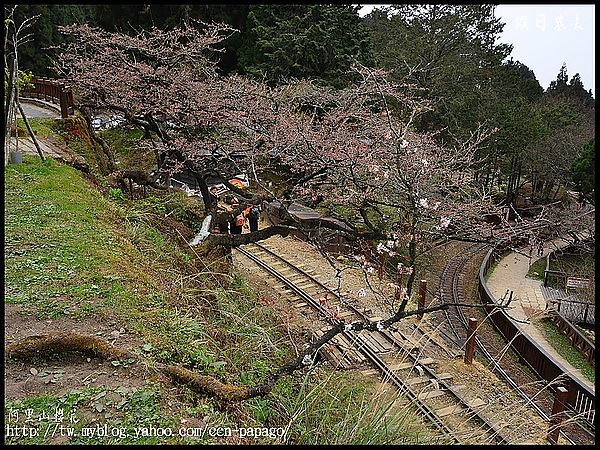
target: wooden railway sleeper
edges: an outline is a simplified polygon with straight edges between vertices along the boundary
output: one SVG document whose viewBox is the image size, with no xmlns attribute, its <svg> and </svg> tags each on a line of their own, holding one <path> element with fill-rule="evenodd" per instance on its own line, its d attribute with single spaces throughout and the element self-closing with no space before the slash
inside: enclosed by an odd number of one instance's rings
<svg viewBox="0 0 600 450">
<path fill-rule="evenodd" d="M 418 402 L 420 398 L 410 391 L 409 387 L 398 379 L 394 372 L 389 369 L 386 365 L 377 355 L 372 346 L 381 349 L 381 344 L 375 344 L 376 341 L 371 341 L 371 346 L 368 345 L 365 339 L 356 333 L 342 332 L 347 336 L 351 342 L 357 341 L 357 350 L 365 354 L 381 370 L 384 375 L 384 379 L 389 380 L 393 380 L 400 391 L 408 395 Z M 460 443 L 460 440 L 441 420 L 431 409 L 422 404 L 417 404 L 417 406 L 438 428 L 442 429 Z M 428 392 L 421 392 L 421 397 L 434 398 L 445 394 L 444 390 L 449 391 L 444 380 L 436 379 L 436 386 L 440 388 L 427 391 Z M 435 374 L 431 369 L 427 369 L 430 374 L 435 378 Z M 297 291 L 299 289 L 290 287 L 290 289 Z M 457 396 L 460 401 L 461 399 Z"/>
</svg>

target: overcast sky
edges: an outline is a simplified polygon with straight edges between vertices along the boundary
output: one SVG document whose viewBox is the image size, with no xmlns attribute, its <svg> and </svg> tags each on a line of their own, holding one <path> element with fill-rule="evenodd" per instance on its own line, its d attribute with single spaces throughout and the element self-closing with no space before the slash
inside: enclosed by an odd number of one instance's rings
<svg viewBox="0 0 600 450">
<path fill-rule="evenodd" d="M 506 24 L 498 42 L 513 44 L 513 50 L 510 56 L 531 68 L 543 89 L 547 89 L 551 81 L 555 80 L 563 62 L 567 64 L 567 72 L 570 80 L 574 74 L 579 73 L 585 89 L 592 90 L 595 99 L 595 46 L 594 42 L 595 32 L 595 5 L 591 4 L 565 5 L 501 4 L 496 7 L 495 14 Z M 379 5 L 367 5 L 359 13 L 364 15 Z"/>
</svg>

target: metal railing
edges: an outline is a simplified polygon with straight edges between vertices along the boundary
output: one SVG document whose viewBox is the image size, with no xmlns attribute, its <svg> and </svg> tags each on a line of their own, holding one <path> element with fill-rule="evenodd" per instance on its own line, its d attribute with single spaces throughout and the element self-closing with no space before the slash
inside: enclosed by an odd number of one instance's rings
<svg viewBox="0 0 600 450">
<path fill-rule="evenodd" d="M 31 82 L 34 87 L 27 87 L 20 90 L 20 96 L 27 98 L 33 98 L 51 102 L 60 106 L 61 116 L 62 118 L 66 118 L 70 115 L 74 114 L 74 103 L 72 89 L 63 82 L 59 80 L 46 78 L 34 78 Z"/>
</svg>

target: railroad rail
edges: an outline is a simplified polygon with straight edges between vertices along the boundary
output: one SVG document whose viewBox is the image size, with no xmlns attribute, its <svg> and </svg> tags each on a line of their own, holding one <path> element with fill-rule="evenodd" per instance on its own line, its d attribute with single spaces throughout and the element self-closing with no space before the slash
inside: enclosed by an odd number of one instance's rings
<svg viewBox="0 0 600 450">
<path fill-rule="evenodd" d="M 547 386 L 542 391 L 535 385 L 540 383 L 522 366 L 524 362 L 530 368 L 532 367 L 513 345 L 518 338 L 506 339 L 489 325 L 490 321 L 488 316 L 496 312 L 498 308 L 492 306 L 480 322 L 477 340 L 477 352 L 483 360 L 487 360 L 492 370 L 523 398 L 528 405 L 537 412 L 544 421 L 549 422 L 553 399 Z M 579 393 L 574 396 L 570 389 L 571 398 L 575 396 L 569 419 L 562 425 L 561 436 L 568 444 L 580 443 L 587 444 L 595 442 L 593 422 L 595 415 L 595 400 L 588 395 Z M 548 225 L 524 221 L 517 224 L 495 230 L 489 239 L 472 237 L 475 242 L 470 248 L 471 258 L 486 248 L 493 247 L 495 252 L 501 252 L 526 242 L 528 233 L 545 233 Z M 469 258 L 457 256 L 450 262 L 456 266 L 443 271 L 445 280 L 451 280 L 447 290 L 464 302 L 461 292 L 461 273 Z M 460 347 L 464 341 L 464 334 L 466 319 L 461 309 L 447 320 L 457 331 L 454 335 L 458 341 L 447 335 L 451 342 Z M 479 275 L 479 295 L 482 299 L 482 281 L 484 284 L 484 275 Z M 481 339 L 481 330 L 490 329 L 493 333 L 487 333 L 485 343 Z M 495 351 L 506 370 L 493 357 L 489 350 Z M 552 379 L 547 382 L 555 388 L 557 379 Z M 483 266 L 491 260 L 487 256 L 480 268 L 480 273 Z M 533 341 L 529 347 L 539 347 Z M 306 236 L 297 236 L 303 240 L 308 240 Z M 443 329 L 437 328 L 438 332 L 445 334 Z M 446 352 L 450 353 L 454 350 L 446 348 Z M 511 352 L 517 353 L 512 358 Z M 513 344 L 512 348 L 506 341 Z M 493 325 L 497 330 L 497 323 Z M 483 273 L 488 270 L 489 264 Z"/>
<path fill-rule="evenodd" d="M 444 268 L 440 278 L 440 284 L 438 288 L 438 299 L 441 304 L 464 303 L 466 302 L 462 284 L 460 278 L 466 264 L 479 253 L 489 246 L 486 244 L 482 244 L 474 243 L 465 248 L 462 253 L 452 256 Z M 467 337 L 467 319 L 464 314 L 463 310 L 459 307 L 452 307 L 443 311 L 452 332 L 456 338 L 456 342 L 460 344 L 466 341 Z"/>
<path fill-rule="evenodd" d="M 395 329 L 376 332 L 356 332 L 352 330 L 344 331 L 319 352 L 343 367 L 368 363 L 376 368 L 382 375 L 384 380 L 395 386 L 400 393 L 408 397 L 416 406 L 424 418 L 445 434 L 451 437 L 455 443 L 472 442 L 502 444 L 509 442 L 502 430 L 487 420 L 481 409 L 485 402 L 469 401 L 464 399 L 459 387 L 450 383 L 451 375 L 435 373 L 434 359 L 412 354 L 416 347 L 409 337 Z M 307 306 L 319 312 L 322 319 L 332 325 L 342 320 L 346 323 L 370 321 L 366 311 L 358 309 L 332 291 L 310 274 L 260 244 L 251 244 L 237 250 L 267 272 L 294 293 L 302 306 Z M 448 426 L 443 419 L 454 424 L 454 429 Z"/>
<path fill-rule="evenodd" d="M 467 262 L 487 247 L 483 245 L 471 244 L 461 253 L 450 258 L 443 270 L 438 289 L 439 303 L 468 303 L 468 298 L 464 295 L 461 275 Z M 505 371 L 488 350 L 489 345 L 482 341 L 481 335 L 487 335 L 484 328 L 480 325 L 475 341 L 477 351 L 487 362 L 495 373 L 523 398 L 527 404 L 535 410 L 544 420 L 549 420 L 543 410 L 520 388 L 518 383 Z M 452 334 L 456 337 L 456 341 L 459 345 L 467 339 L 468 321 L 461 307 L 453 307 L 443 312 L 451 329 Z M 479 323 L 487 319 L 472 311 L 471 316 L 475 316 Z M 563 433 L 568 442 L 573 443 L 567 436 Z"/>
<path fill-rule="evenodd" d="M 500 326 L 508 326 L 506 322 L 511 322 L 505 312 L 496 307 L 496 302 L 483 314 L 474 310 L 469 314 L 479 320 L 478 334 L 475 339 L 477 351 L 495 373 L 511 387 L 546 422 L 551 421 L 549 416 L 553 399 L 548 390 L 540 391 L 531 380 L 531 375 L 521 368 L 520 362 L 525 362 L 530 368 L 539 362 L 539 357 L 532 363 L 527 360 L 532 351 L 523 346 L 517 352 L 517 358 L 511 358 L 506 351 L 507 345 L 494 330 L 484 324 L 489 318 L 497 328 L 499 326 L 493 319 L 501 314 L 506 317 L 506 321 L 501 322 Z M 488 246 L 476 243 L 468 246 L 459 254 L 453 256 L 444 266 L 437 291 L 439 303 L 468 303 L 469 299 L 463 293 L 464 285 L 461 279 L 466 264 L 477 255 L 482 253 Z M 570 419 L 560 432 L 561 437 L 569 444 L 589 443 L 593 426 L 588 419 L 593 417 L 593 401 L 586 397 L 582 401 L 582 395 L 577 395 L 575 402 L 579 409 L 574 409 Z M 443 311 L 453 336 L 445 335 L 451 342 L 460 346 L 467 338 L 468 321 L 461 307 L 453 307 Z M 507 340 L 510 344 L 519 337 L 514 333 Z M 557 375 L 553 373 L 545 379 L 551 384 L 556 379 L 548 377 Z M 483 266 L 487 268 L 488 254 L 483 260 Z M 479 283 L 485 283 L 482 275 Z M 491 353 L 498 355 L 498 361 Z M 536 344 L 529 342 L 530 347 Z"/>
</svg>

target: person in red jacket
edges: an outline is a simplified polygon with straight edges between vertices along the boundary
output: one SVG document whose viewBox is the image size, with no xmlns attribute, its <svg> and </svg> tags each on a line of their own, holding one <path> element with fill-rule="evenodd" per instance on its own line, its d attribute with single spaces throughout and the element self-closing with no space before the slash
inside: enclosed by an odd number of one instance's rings
<svg viewBox="0 0 600 450">
<path fill-rule="evenodd" d="M 229 223 L 230 229 L 230 234 L 241 234 L 251 208 L 251 206 L 249 206 L 243 210 L 240 211 L 239 206 L 239 202 L 235 196 L 232 200 L 231 207 L 227 209 L 230 211 Z"/>
</svg>

